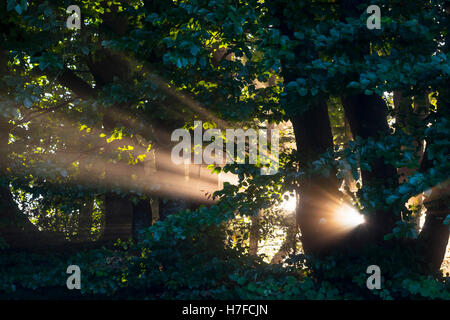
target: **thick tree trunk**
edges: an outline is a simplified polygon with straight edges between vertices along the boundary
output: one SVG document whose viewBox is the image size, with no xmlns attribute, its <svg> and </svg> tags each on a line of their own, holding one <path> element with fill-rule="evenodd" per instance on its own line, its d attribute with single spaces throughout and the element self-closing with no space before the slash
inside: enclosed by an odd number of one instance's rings
<svg viewBox="0 0 450 320">
<path fill-rule="evenodd" d="M 448 239 L 448 226 L 442 226 L 442 213 L 436 213 L 432 208 L 427 215 L 424 227 L 418 241 L 419 246 L 424 250 L 417 253 L 423 255 L 426 264 L 437 271 L 442 262 L 443 257 Z M 359 112 L 355 112 L 357 100 L 365 104 L 365 100 L 373 99 L 373 102 L 368 103 L 369 107 L 374 106 L 374 112 L 379 107 L 373 122 L 373 127 L 364 127 L 354 124 L 355 129 L 373 136 L 375 130 L 378 125 L 382 132 L 386 131 L 385 116 L 385 107 L 382 106 L 381 98 L 365 98 L 361 95 L 357 97 L 347 100 L 349 107 L 348 117 L 354 117 L 355 122 L 359 122 L 357 118 L 370 122 L 370 119 L 365 119 L 371 116 L 372 112 L 368 109 L 360 109 Z M 397 92 L 394 96 L 394 103 L 398 110 L 398 119 L 400 126 L 405 125 L 410 119 L 409 115 L 411 102 Z M 381 178 L 386 175 L 386 181 L 400 181 L 395 177 L 393 168 L 382 168 L 383 163 L 377 159 L 375 166 L 375 171 L 372 177 L 363 173 L 363 184 L 379 176 Z M 356 17 L 360 15 L 356 8 L 360 1 L 358 0 L 344 0 L 341 2 L 342 14 L 341 19 L 344 20 L 348 16 Z M 388 216 L 394 217 L 394 213 L 384 212 L 377 212 L 375 216 L 383 226 L 382 229 L 389 230 L 393 222 Z M 443 86 L 439 92 L 439 100 L 445 104 L 439 104 L 438 113 L 443 109 L 444 105 L 448 106 L 449 99 L 445 96 L 448 91 L 448 84 Z M 361 51 L 355 50 L 356 58 L 361 57 L 363 53 L 368 54 L 368 46 Z M 424 155 L 422 163 L 422 168 L 427 166 L 431 167 L 432 163 Z M 383 233 L 381 229 L 380 232 L 375 231 L 377 239 Z M 445 8 L 448 16 L 450 5 L 447 3 Z M 446 52 L 450 41 L 445 41 Z M 433 142 L 426 140 L 427 145 Z M 419 117 L 422 110 L 415 110 L 419 112 Z M 389 218 L 384 221 L 384 217 Z"/>
<path fill-rule="evenodd" d="M 103 235 L 103 240 L 108 241 L 113 241 L 119 238 L 125 240 L 133 236 L 137 236 L 137 232 L 133 232 L 133 225 L 137 228 L 147 223 L 144 221 L 145 213 L 145 204 L 139 203 L 135 206 L 128 195 L 119 195 L 113 192 L 107 192 L 104 201 L 105 227 Z M 130 75 L 130 67 L 128 62 L 121 55 L 110 50 L 102 48 L 96 51 L 93 57 L 91 55 L 88 66 L 96 82 L 96 86 L 100 88 L 113 81 L 115 76 L 125 81 Z M 119 35 L 123 35 L 126 31 L 128 24 L 117 13 L 117 7 L 113 7 L 112 12 L 105 14 L 103 23 L 101 29 L 108 29 Z M 103 125 L 104 129 L 109 132 L 113 131 L 119 121 L 113 111 L 104 108 Z M 109 184 L 114 178 L 116 171 L 120 172 L 119 166 L 108 162 L 106 167 L 105 178 Z M 115 157 L 115 146 L 113 142 L 107 145 L 107 152 L 111 157 Z M 120 110 L 124 106 L 117 105 L 116 108 Z M 133 214 L 138 214 L 134 219 Z"/>
<path fill-rule="evenodd" d="M 340 197 L 339 184 L 335 171 L 331 170 L 328 176 L 317 174 L 304 176 L 300 182 L 300 187 L 296 190 L 300 198 L 296 211 L 296 219 L 301 231 L 301 240 L 304 253 L 312 255 L 320 255 L 329 253 L 335 240 L 327 237 L 332 226 L 323 222 L 328 220 L 333 215 Z M 308 106 L 307 110 L 302 113 L 297 112 L 295 106 L 289 106 L 290 117 L 293 127 L 296 141 L 298 157 L 300 164 L 300 170 L 307 168 L 325 152 L 334 145 L 326 98 L 316 98 L 315 103 Z M 294 39 L 294 32 L 289 26 L 284 16 L 284 8 L 272 2 L 271 12 L 280 20 L 280 29 L 284 35 Z M 285 84 L 296 80 L 299 76 L 296 70 L 296 63 L 288 60 L 281 60 L 283 80 Z M 310 48 L 295 47 L 294 52 L 301 57 L 301 52 Z M 295 104 L 296 98 L 294 91 L 288 99 L 291 104 Z M 317 52 L 310 52 L 311 55 L 317 55 Z M 305 107 L 298 105 L 299 109 Z"/>
<path fill-rule="evenodd" d="M 424 262 L 425 266 L 436 272 L 439 270 L 445 255 L 445 251 L 449 240 L 449 225 L 444 225 L 443 220 L 450 213 L 449 202 L 449 189 L 448 185 L 439 195 L 433 194 L 434 199 L 426 199 L 431 202 L 425 202 L 424 204 L 427 209 L 425 223 L 419 236 L 419 247 L 422 251 L 424 256 Z M 448 117 L 450 110 L 450 81 L 448 78 L 437 91 L 439 92 L 438 99 L 438 106 L 436 116 L 437 118 Z M 426 147 L 425 152 L 421 166 L 420 171 L 425 172 L 433 167 L 433 160 L 429 159 L 427 153 L 428 146 L 432 145 L 434 142 L 432 138 L 426 140 Z M 450 2 L 447 1 L 444 5 L 444 9 L 446 14 L 446 19 L 444 23 L 443 30 L 449 30 L 450 26 Z M 450 33 L 447 32 L 442 50 L 444 54 L 449 54 L 450 42 Z"/>
<path fill-rule="evenodd" d="M 307 176 L 301 181 L 299 190 L 296 190 L 300 196 L 300 205 L 297 209 L 297 222 L 301 231 L 301 239 L 304 252 L 310 254 L 316 254 L 325 253 L 333 240 L 326 237 L 329 226 L 323 222 L 329 220 L 333 214 L 340 195 L 338 190 L 339 186 L 339 181 L 336 177 L 335 172 L 331 171 L 328 176 L 323 176 L 319 174 L 312 176 Z M 333 147 L 333 138 L 328 113 L 327 105 L 325 101 L 321 101 L 314 105 L 310 106 L 307 111 L 300 115 L 293 116 L 291 120 L 294 130 L 301 169 L 305 169 L 322 154 L 329 148 Z"/>
<path fill-rule="evenodd" d="M 450 214 L 450 189 L 448 185 L 445 188 L 441 189 L 438 195 L 434 194 L 433 199 L 428 199 L 432 201 L 424 202 L 427 209 L 425 221 L 422 231 L 419 236 L 419 246 L 423 251 L 425 265 L 433 272 L 438 272 L 443 261 L 449 240 L 449 225 L 444 225 L 443 222 L 446 216 Z M 439 90 L 438 105 L 437 116 L 442 117 L 448 115 L 450 111 L 450 82 L 448 79 Z M 424 160 L 421 167 L 421 171 L 427 170 L 433 166 L 432 161 L 427 156 L 425 150 Z M 446 2 L 445 6 L 447 31 L 450 26 L 450 2 Z M 444 53 L 448 54 L 450 46 L 450 33 L 447 32 L 445 40 Z M 427 142 L 427 146 L 431 145 L 433 142 L 430 138 Z M 448 183 L 448 180 L 443 183 Z"/>
<path fill-rule="evenodd" d="M 156 149 L 156 175 L 162 178 L 156 180 L 161 184 L 165 184 L 159 188 L 166 190 L 173 189 L 173 195 L 160 195 L 158 199 L 159 219 L 164 220 L 170 215 L 177 213 L 182 210 L 189 208 L 189 203 L 185 200 L 181 199 L 181 196 L 177 196 L 176 191 L 184 181 L 185 171 L 184 165 L 176 165 L 167 160 L 170 154 L 170 143 L 168 140 L 168 135 L 164 134 L 159 136 L 162 143 L 163 144 Z M 169 181 L 166 174 L 172 174 L 179 178 L 175 181 Z"/>
<path fill-rule="evenodd" d="M 419 237 L 419 250 L 423 257 L 425 269 L 434 272 L 438 272 L 444 259 L 450 235 L 449 230 L 449 226 L 443 223 L 447 215 L 450 214 L 450 197 L 445 197 L 447 198 L 436 200 L 426 204 L 427 210 L 425 222 Z"/>
<path fill-rule="evenodd" d="M 189 208 L 189 203 L 185 200 L 178 198 L 173 198 L 163 197 L 159 199 L 159 214 L 160 220 L 164 220 L 169 216 L 173 214 L 175 214 L 183 210 L 185 210 Z"/>
<path fill-rule="evenodd" d="M 373 95 L 358 94 L 353 96 L 344 97 L 342 100 L 346 116 L 349 122 L 353 136 L 358 136 L 364 139 L 372 138 L 376 139 L 389 133 L 389 129 L 387 121 L 387 108 L 383 99 L 379 96 Z M 391 189 L 398 186 L 398 178 L 396 168 L 390 165 L 385 163 L 383 158 L 378 158 L 370 163 L 371 170 L 361 170 L 363 188 Z M 386 210 L 379 209 L 366 217 L 365 227 L 368 233 L 367 235 L 370 241 L 379 241 L 383 240 L 384 235 L 392 231 L 396 221 L 400 219 L 400 215 Z"/>
<path fill-rule="evenodd" d="M 450 192 L 448 184 L 445 188 L 442 184 L 438 190 L 433 190 L 431 196 L 425 200 L 424 205 L 427 210 L 424 225 L 418 239 L 418 248 L 423 257 L 424 265 L 424 269 L 433 272 L 438 272 L 443 261 L 448 243 L 449 239 L 449 225 L 444 225 L 443 222 L 446 216 L 450 214 L 450 200 L 449 196 Z M 443 96 L 439 103 L 437 115 L 441 116 L 448 113 L 450 109 L 450 99 L 447 99 Z M 433 160 L 428 158 L 428 149 L 425 150 L 423 160 L 421 164 L 420 171 L 425 172 L 433 167 Z M 431 137 L 426 140 L 427 147 L 434 143 Z M 447 179 L 443 184 L 449 183 Z"/>
<path fill-rule="evenodd" d="M 128 195 L 121 194 L 111 191 L 105 193 L 104 204 L 105 225 L 102 240 L 107 241 L 114 241 L 119 238 L 122 240 L 126 240 L 132 237 L 133 204 Z M 105 178 L 108 185 L 115 181 L 116 171 L 120 172 L 121 169 L 119 165 L 114 163 L 107 163 L 105 170 Z M 103 123 L 105 130 L 112 132 L 116 124 L 112 116 L 113 115 L 105 114 L 103 119 Z M 115 150 L 115 143 L 113 142 L 108 144 L 105 148 L 107 155 L 112 158 L 116 157 Z M 119 185 L 119 188 L 124 186 Z"/>
</svg>

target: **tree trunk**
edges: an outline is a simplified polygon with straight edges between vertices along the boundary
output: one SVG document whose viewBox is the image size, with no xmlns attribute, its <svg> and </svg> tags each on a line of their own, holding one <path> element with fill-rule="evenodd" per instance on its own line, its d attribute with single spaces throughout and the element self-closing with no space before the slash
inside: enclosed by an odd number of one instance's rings
<svg viewBox="0 0 450 320">
<path fill-rule="evenodd" d="M 84 242 L 89 240 L 91 231 L 92 223 L 92 215 L 94 208 L 94 199 L 89 199 L 83 206 L 80 210 L 78 222 L 78 234 L 79 240 Z"/>
<path fill-rule="evenodd" d="M 132 232 L 133 238 L 136 242 L 141 240 L 140 231 L 144 230 L 150 226 L 152 221 L 152 211 L 149 198 L 144 200 L 139 200 L 137 204 L 133 204 L 133 216 L 132 221 L 133 219 Z"/>
<path fill-rule="evenodd" d="M 449 195 L 449 186 L 444 186 L 449 180 L 443 182 L 439 189 L 433 187 L 431 196 L 425 200 L 424 205 L 427 209 L 424 225 L 418 239 L 418 244 L 419 252 L 423 255 L 424 269 L 433 272 L 438 272 L 443 261 L 448 243 L 449 239 L 449 225 L 444 225 L 443 222 L 446 216 L 450 214 Z M 428 147 L 434 143 L 433 138 L 429 136 L 426 140 L 426 147 L 420 169 L 421 172 L 425 172 L 434 167 L 433 161 L 428 156 Z M 440 93 L 439 100 L 438 109 L 436 114 L 437 118 L 442 117 L 448 113 L 450 109 L 450 97 Z M 443 89 L 442 92 L 448 91 L 448 87 Z"/>
<path fill-rule="evenodd" d="M 110 192 L 105 195 L 104 205 L 105 203 L 105 228 L 103 233 L 102 240 L 109 241 L 114 241 L 119 238 L 122 240 L 128 240 L 132 235 L 133 206 L 129 198 Z"/>
<path fill-rule="evenodd" d="M 300 196 L 300 204 L 296 210 L 297 222 L 301 231 L 301 239 L 304 252 L 308 254 L 321 254 L 327 252 L 331 242 L 326 236 L 329 225 L 323 222 L 329 220 L 333 214 L 336 205 L 340 197 L 339 190 L 339 182 L 333 169 L 328 176 L 321 175 L 316 173 L 303 179 L 297 192 Z M 301 169 L 305 169 L 322 154 L 329 148 L 333 148 L 333 140 L 329 118 L 327 105 L 325 101 L 321 101 L 314 105 L 310 106 L 307 111 L 300 115 L 293 116 L 291 119 L 293 126 L 296 139 L 297 149 Z"/>
<path fill-rule="evenodd" d="M 373 95 L 358 94 L 358 95 L 344 97 L 342 100 L 346 116 L 349 122 L 353 136 L 358 136 L 364 139 L 372 138 L 376 139 L 389 133 L 389 129 L 387 121 L 387 108 L 383 99 L 379 96 Z M 398 187 L 398 178 L 396 168 L 391 165 L 385 163 L 383 158 L 378 158 L 369 163 L 371 170 L 361 170 L 363 188 L 392 189 Z M 367 235 L 370 242 L 383 240 L 385 234 L 391 232 L 394 226 L 396 221 L 400 219 L 400 215 L 386 210 L 379 209 L 366 217 L 365 227 L 367 231 Z"/>
<path fill-rule="evenodd" d="M 113 191 L 107 191 L 105 195 L 104 202 L 105 227 L 102 239 L 106 241 L 114 241 L 119 238 L 122 240 L 126 240 L 132 236 L 133 204 L 130 199 L 129 195 L 119 194 Z M 112 163 L 107 163 L 105 169 L 105 177 L 107 184 L 111 184 L 112 181 L 114 181 L 115 171 L 120 169 L 119 165 Z M 113 121 L 109 115 L 105 115 L 104 118 L 103 123 L 105 130 L 112 132 L 115 126 L 115 121 Z M 115 157 L 115 145 L 113 141 L 105 147 L 106 152 L 111 157 Z M 125 189 L 120 188 L 124 186 L 119 185 L 120 192 L 123 193 Z"/>
<path fill-rule="evenodd" d="M 264 211 L 260 210 L 257 215 L 251 217 L 251 223 L 249 235 L 249 254 L 255 256 L 257 255 L 258 250 L 258 246 L 260 238 L 260 224 L 259 226 L 260 217 Z"/>
<path fill-rule="evenodd" d="M 292 215 L 287 215 L 285 222 L 287 226 L 286 237 L 280 248 L 276 254 L 271 258 L 270 264 L 277 264 L 283 261 L 283 258 L 288 256 L 291 253 L 296 255 L 297 251 L 298 226 L 295 222 L 295 217 L 292 217 Z"/>
<path fill-rule="evenodd" d="M 426 204 L 427 210 L 425 222 L 419 237 L 419 249 L 423 256 L 424 264 L 425 269 L 434 272 L 438 272 L 444 259 L 450 235 L 449 230 L 449 225 L 443 224 L 444 220 L 449 213 L 450 215 L 450 197 L 436 200 Z"/>
<path fill-rule="evenodd" d="M 301 240 L 304 253 L 312 255 L 322 255 L 330 252 L 333 240 L 327 237 L 332 226 L 322 222 L 328 220 L 333 214 L 340 197 L 339 182 L 333 169 L 327 176 L 318 173 L 303 176 L 299 187 L 296 191 L 300 198 L 296 211 L 296 219 L 301 231 Z M 298 157 L 300 164 L 300 170 L 307 168 L 329 148 L 333 148 L 333 137 L 328 112 L 328 106 L 324 97 L 318 98 L 303 113 L 297 112 L 296 104 L 300 97 L 294 91 L 287 97 L 290 104 L 294 104 L 288 108 L 289 116 L 293 126 L 296 141 Z M 294 32 L 285 21 L 284 8 L 274 3 L 271 8 L 272 14 L 280 20 L 280 29 L 284 35 L 294 39 Z M 283 80 L 285 85 L 297 79 L 296 62 L 282 59 L 281 63 Z M 309 50 L 298 46 L 294 49 L 295 55 L 302 56 L 301 50 Z M 299 102 L 298 109 L 304 109 Z M 309 54 L 318 56 L 316 51 Z"/>
<path fill-rule="evenodd" d="M 403 92 L 399 91 L 395 91 L 393 95 L 394 105 L 396 112 L 396 123 L 401 130 L 407 134 L 412 135 L 414 131 L 423 126 L 424 122 L 423 121 L 426 114 L 429 114 L 429 107 L 428 94 L 424 94 L 422 98 L 414 97 L 414 102 L 410 97 L 404 96 Z M 410 168 L 406 167 L 398 168 L 399 182 L 401 184 L 407 182 L 410 176 L 415 173 L 420 166 L 424 153 L 424 140 L 415 140 L 412 146 L 404 146 L 407 147 L 416 147 L 416 155 L 418 159 L 417 168 Z M 417 234 L 420 232 L 420 219 L 422 215 L 423 207 L 422 203 L 423 199 L 422 195 L 412 198 L 406 205 L 414 205 L 415 209 L 413 213 L 413 220 Z"/>
<path fill-rule="evenodd" d="M 133 236 L 133 222 L 136 222 L 136 227 L 142 225 L 142 209 L 145 205 L 140 205 L 134 206 L 128 194 L 123 196 L 109 190 L 105 195 L 104 203 L 105 225 L 103 236 L 103 240 L 108 241 L 113 241 L 119 238 L 125 240 Z M 129 77 L 131 69 L 128 62 L 120 54 L 116 53 L 109 49 L 101 48 L 95 52 L 93 57 L 90 56 L 88 66 L 96 82 L 96 87 L 101 88 L 105 85 L 112 82 L 116 76 L 125 82 Z M 119 35 L 123 35 L 127 28 L 127 21 L 123 21 L 121 17 L 117 15 L 117 7 L 114 6 L 111 12 L 104 15 L 104 20 L 101 29 L 109 29 Z M 103 126 L 106 131 L 112 132 L 116 126 L 119 120 L 111 110 L 105 107 L 103 118 Z M 120 173 L 120 167 L 112 163 L 108 163 L 106 167 L 105 178 L 109 184 L 114 178 L 116 169 Z M 105 148 L 110 157 L 115 157 L 115 143 L 111 143 Z M 121 110 L 122 105 L 116 105 L 115 108 Z M 133 216 L 134 213 L 139 214 L 134 220 Z"/>
</svg>

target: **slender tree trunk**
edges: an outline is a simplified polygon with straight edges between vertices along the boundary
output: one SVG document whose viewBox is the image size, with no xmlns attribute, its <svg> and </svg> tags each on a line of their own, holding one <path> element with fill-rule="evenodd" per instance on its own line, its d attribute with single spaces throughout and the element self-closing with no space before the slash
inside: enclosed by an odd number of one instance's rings
<svg viewBox="0 0 450 320">
<path fill-rule="evenodd" d="M 133 209 L 132 202 L 127 198 L 125 198 L 120 195 L 111 192 L 106 194 L 104 202 L 105 206 L 105 226 L 102 238 L 102 240 L 109 241 L 114 241 L 119 238 L 122 240 L 126 240 L 131 237 L 132 223 L 132 217 Z"/>
<path fill-rule="evenodd" d="M 251 224 L 249 238 L 249 254 L 255 256 L 257 255 L 258 250 L 258 246 L 260 238 L 260 226 L 259 224 L 260 218 L 263 212 L 260 210 L 257 215 L 251 217 Z"/>
<path fill-rule="evenodd" d="M 283 259 L 283 257 L 287 257 L 291 253 L 296 254 L 297 246 L 298 231 L 298 226 L 295 222 L 295 217 L 291 217 L 291 215 L 286 217 L 285 223 L 287 224 L 286 237 L 279 250 L 273 257 L 270 262 L 270 264 L 276 264 L 280 263 Z"/>
<path fill-rule="evenodd" d="M 132 228 L 133 240 L 137 241 L 141 240 L 140 231 L 144 230 L 150 226 L 152 221 L 152 211 L 149 198 L 144 200 L 139 200 L 137 204 L 133 204 L 133 223 Z"/>
<path fill-rule="evenodd" d="M 92 198 L 87 201 L 80 210 L 78 222 L 78 236 L 80 241 L 88 241 L 90 236 L 92 225 L 92 214 L 94 210 L 94 199 Z"/>
</svg>

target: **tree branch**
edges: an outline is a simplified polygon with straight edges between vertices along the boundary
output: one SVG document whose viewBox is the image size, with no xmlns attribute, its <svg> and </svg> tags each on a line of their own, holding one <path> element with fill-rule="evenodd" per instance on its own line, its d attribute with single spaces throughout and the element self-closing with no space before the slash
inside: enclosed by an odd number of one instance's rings
<svg viewBox="0 0 450 320">
<path fill-rule="evenodd" d="M 69 69 L 65 69 L 62 74 L 57 77 L 58 82 L 65 87 L 66 87 L 72 91 L 78 96 L 83 99 L 93 99 L 97 97 L 97 90 L 93 88 L 87 83 L 82 79 L 76 75 L 73 71 Z"/>
</svg>

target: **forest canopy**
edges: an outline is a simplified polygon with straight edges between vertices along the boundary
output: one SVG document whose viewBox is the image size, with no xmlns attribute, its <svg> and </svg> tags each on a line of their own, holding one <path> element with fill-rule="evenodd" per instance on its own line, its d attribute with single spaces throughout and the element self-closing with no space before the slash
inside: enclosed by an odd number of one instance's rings
<svg viewBox="0 0 450 320">
<path fill-rule="evenodd" d="M 450 299 L 450 287 L 445 259 L 449 238 L 450 208 L 449 193 L 450 75 L 449 52 L 450 0 L 308 0 L 158 0 L 98 1 L 84 0 L 9 0 L 0 2 L 0 298 L 223 299 Z M 66 289 L 67 266 L 78 265 L 82 274 L 81 290 Z M 368 287 L 366 268 L 376 265 L 381 271 L 381 285 L 373 291 Z M 379 7 L 380 17 L 367 11 L 368 6 Z M 380 28 L 369 27 L 369 20 L 377 19 Z M 189 142 L 176 148 L 182 137 Z"/>
</svg>

